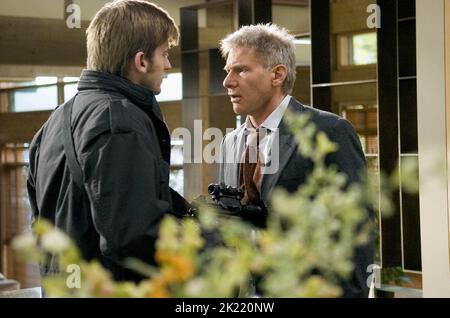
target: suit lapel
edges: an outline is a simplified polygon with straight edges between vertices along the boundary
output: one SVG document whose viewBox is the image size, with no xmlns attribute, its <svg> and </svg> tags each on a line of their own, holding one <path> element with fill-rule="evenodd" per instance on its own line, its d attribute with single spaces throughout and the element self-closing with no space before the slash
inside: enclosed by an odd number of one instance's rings
<svg viewBox="0 0 450 318">
<path fill-rule="evenodd" d="M 289 130 L 284 120 L 284 115 L 279 127 L 279 166 L 276 172 L 272 174 L 264 174 L 263 181 L 261 187 L 261 197 L 264 203 L 267 205 L 269 200 L 269 196 L 272 190 L 276 184 L 281 174 L 289 160 L 296 150 L 298 145 L 297 144 L 294 137 Z M 292 96 L 287 109 L 288 110 L 297 114 L 302 113 L 304 106 L 296 101 Z"/>
<path fill-rule="evenodd" d="M 261 187 L 261 196 L 263 201 L 267 204 L 271 190 L 274 187 L 280 176 L 289 159 L 297 148 L 297 146 L 292 135 L 288 134 L 283 134 L 280 131 L 279 142 L 279 161 L 278 168 L 276 172 L 271 174 L 264 174 L 263 181 Z"/>
</svg>

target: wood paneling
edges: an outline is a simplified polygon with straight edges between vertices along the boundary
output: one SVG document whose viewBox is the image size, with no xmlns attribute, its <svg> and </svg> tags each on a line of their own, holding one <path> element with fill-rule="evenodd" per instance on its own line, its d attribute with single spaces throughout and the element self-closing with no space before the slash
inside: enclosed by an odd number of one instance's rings
<svg viewBox="0 0 450 318">
<path fill-rule="evenodd" d="M 374 0 L 330 0 L 330 21 L 331 29 L 333 34 L 337 33 L 341 33 L 350 32 L 357 30 L 367 30 L 367 19 L 371 13 L 367 13 L 367 7 L 372 4 L 374 4 Z"/>
<path fill-rule="evenodd" d="M 182 114 L 181 101 L 172 101 L 168 102 L 161 102 L 160 105 L 164 118 L 169 129 L 169 131 L 173 131 L 175 128 L 183 126 L 182 125 Z"/>
<path fill-rule="evenodd" d="M 20 64 L 43 65 L 71 65 L 78 66 L 85 65 L 86 58 L 85 39 L 85 33 L 88 23 L 83 20 L 81 29 L 76 28 L 72 29 L 67 28 L 65 20 L 12 17 L 0 16 L 0 59 L 0 64 Z"/>
<path fill-rule="evenodd" d="M 374 64 L 373 66 L 357 67 L 353 68 L 349 68 L 345 70 L 333 71 L 331 75 L 331 82 L 345 82 L 363 80 L 375 80 L 377 77 L 377 72 L 376 67 Z"/>
<path fill-rule="evenodd" d="M 37 112 L 6 113 L 0 114 L 0 144 L 13 142 L 22 143 L 27 143 L 31 141 L 34 135 L 45 122 L 51 114 L 51 111 L 41 111 Z"/>
<path fill-rule="evenodd" d="M 272 4 L 275 5 L 282 5 L 299 6 L 303 6 L 301 7 L 309 6 L 309 4 L 310 0 L 272 0 Z"/>
<path fill-rule="evenodd" d="M 376 103 L 377 95 L 377 87 L 376 83 L 368 83 L 370 84 L 352 85 L 348 85 L 342 86 L 332 87 L 331 91 L 332 97 L 331 99 L 333 104 L 348 102 L 372 101 L 373 105 Z"/>
<path fill-rule="evenodd" d="M 311 88 L 310 71 L 310 67 L 297 67 L 297 75 L 293 90 L 294 91 L 290 94 L 304 104 L 309 105 L 311 104 Z"/>
<path fill-rule="evenodd" d="M 86 63 L 86 43 L 85 34 L 89 21 L 82 21 L 80 29 L 68 29 L 65 23 L 65 20 L 0 16 L 0 62 L 0 66 L 6 64 L 21 64 L 23 69 L 28 65 L 29 67 L 43 65 L 51 69 L 51 66 L 67 66 L 84 67 Z M 170 54 L 170 61 L 174 70 L 180 69 L 180 46 L 171 49 Z M 7 70 L 0 68 L 0 77 L 10 76 L 14 77 L 21 75 L 12 73 Z M 211 36 L 207 34 L 205 38 L 209 43 Z M 71 72 L 65 76 L 77 76 Z"/>
</svg>

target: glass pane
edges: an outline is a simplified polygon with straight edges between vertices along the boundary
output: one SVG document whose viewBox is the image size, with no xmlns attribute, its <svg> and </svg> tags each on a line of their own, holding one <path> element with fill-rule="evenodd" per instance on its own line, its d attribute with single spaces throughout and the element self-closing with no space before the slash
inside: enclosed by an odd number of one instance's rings
<svg viewBox="0 0 450 318">
<path fill-rule="evenodd" d="M 45 110 L 54 109 L 58 105 L 57 98 L 57 88 L 55 84 L 54 86 L 50 86 L 34 88 L 19 89 L 15 91 L 11 94 L 11 99 L 12 111 L 16 112 L 31 111 Z"/>
<path fill-rule="evenodd" d="M 161 87 L 161 93 L 155 96 L 158 102 L 167 101 L 173 101 L 182 99 L 182 73 L 169 73 L 163 81 Z"/>
<path fill-rule="evenodd" d="M 79 80 L 79 77 L 64 77 L 63 80 L 65 82 L 74 82 Z"/>
<path fill-rule="evenodd" d="M 377 124 L 377 110 L 376 105 L 367 105 L 361 104 L 359 105 L 341 105 L 340 108 L 339 114 L 348 120 L 352 125 L 355 129 L 357 133 L 361 143 L 363 150 L 365 154 L 378 154 L 378 147 Z"/>
<path fill-rule="evenodd" d="M 421 250 L 420 221 L 419 197 L 418 193 L 412 194 L 405 191 L 404 180 L 402 180 L 401 205 L 402 211 L 403 254 L 404 268 L 410 270 L 421 271 Z M 406 164 L 406 161 L 415 161 L 418 166 L 418 157 L 409 157 L 402 157 L 400 162 L 402 166 Z M 414 173 L 418 176 L 418 170 Z"/>
<path fill-rule="evenodd" d="M 172 146 L 171 151 L 171 159 L 170 157 L 171 166 L 178 166 L 183 164 L 183 140 L 179 139 L 177 140 L 172 140 L 171 143 Z"/>
<path fill-rule="evenodd" d="M 298 38 L 294 40 L 295 45 L 296 49 L 295 53 L 296 57 L 296 65 L 299 66 L 310 66 L 311 64 L 311 41 L 309 37 L 304 37 L 306 38 Z"/>
<path fill-rule="evenodd" d="M 399 77 L 416 76 L 416 64 L 416 24 L 414 20 L 410 20 L 406 21 L 399 22 L 398 27 L 398 57 Z"/>
<path fill-rule="evenodd" d="M 410 79 L 406 80 L 400 80 L 399 84 L 400 124 L 400 141 L 401 153 L 412 153 L 417 154 L 418 150 L 417 103 L 417 84 L 415 79 Z"/>
<path fill-rule="evenodd" d="M 64 99 L 65 103 L 67 101 L 74 96 L 77 92 L 77 83 L 73 84 L 68 84 L 64 85 Z"/>
<path fill-rule="evenodd" d="M 172 139 L 171 142 L 171 165 L 169 185 L 182 196 L 184 193 L 184 172 L 182 166 L 184 161 L 183 156 L 183 140 L 179 139 Z"/>
<path fill-rule="evenodd" d="M 368 169 L 371 174 L 375 175 L 377 174 L 379 170 L 378 165 L 378 157 L 376 156 L 369 156 L 371 157 L 366 157 L 366 158 Z"/>
<path fill-rule="evenodd" d="M 183 169 L 179 169 L 175 170 L 171 170 L 170 173 L 170 178 L 169 183 L 170 187 L 176 191 L 181 195 L 183 196 L 184 194 L 184 173 Z"/>
<path fill-rule="evenodd" d="M 352 44 L 353 48 L 352 53 L 353 51 L 353 65 L 360 65 L 375 64 L 377 61 L 377 43 L 376 32 L 360 34 L 353 36 Z"/>
</svg>

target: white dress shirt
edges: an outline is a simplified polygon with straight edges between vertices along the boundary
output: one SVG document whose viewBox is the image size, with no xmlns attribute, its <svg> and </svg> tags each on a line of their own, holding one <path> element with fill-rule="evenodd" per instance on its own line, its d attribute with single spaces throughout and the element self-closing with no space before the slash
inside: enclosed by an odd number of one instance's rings
<svg viewBox="0 0 450 318">
<path fill-rule="evenodd" d="M 285 97 L 277 107 L 264 121 L 259 127 L 260 135 L 259 149 L 260 157 L 262 161 L 264 166 L 268 166 L 271 160 L 270 156 L 272 147 L 276 137 L 276 132 L 278 131 L 279 125 L 288 106 L 291 98 L 290 94 L 285 96 Z M 245 129 L 241 132 L 244 134 L 246 145 L 255 146 L 257 141 L 252 137 L 257 135 L 253 133 L 257 130 L 252 124 L 248 116 L 247 117 L 245 123 Z M 256 152 L 252 155 L 250 151 L 250 162 L 256 162 Z M 278 153 L 275 157 L 278 158 Z"/>
</svg>

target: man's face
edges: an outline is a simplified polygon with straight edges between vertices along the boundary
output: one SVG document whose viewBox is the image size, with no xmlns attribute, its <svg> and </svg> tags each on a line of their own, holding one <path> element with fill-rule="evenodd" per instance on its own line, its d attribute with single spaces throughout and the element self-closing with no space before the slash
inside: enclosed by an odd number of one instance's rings
<svg viewBox="0 0 450 318">
<path fill-rule="evenodd" d="M 223 82 L 223 86 L 227 89 L 235 113 L 241 115 L 249 115 L 254 116 L 260 113 L 264 113 L 268 108 L 272 107 L 271 100 L 274 94 L 274 88 L 272 85 L 273 74 L 271 70 L 265 69 L 260 62 L 254 50 L 246 47 L 238 47 L 230 50 L 227 58 L 226 65 L 224 69 L 228 73 Z"/>
<path fill-rule="evenodd" d="M 154 94 L 159 94 L 161 91 L 161 85 L 164 77 L 167 70 L 171 69 L 171 65 L 168 58 L 169 54 L 169 47 L 167 42 L 157 47 L 153 54 L 149 69 L 144 76 L 141 84 L 150 90 L 154 92 Z"/>
</svg>

